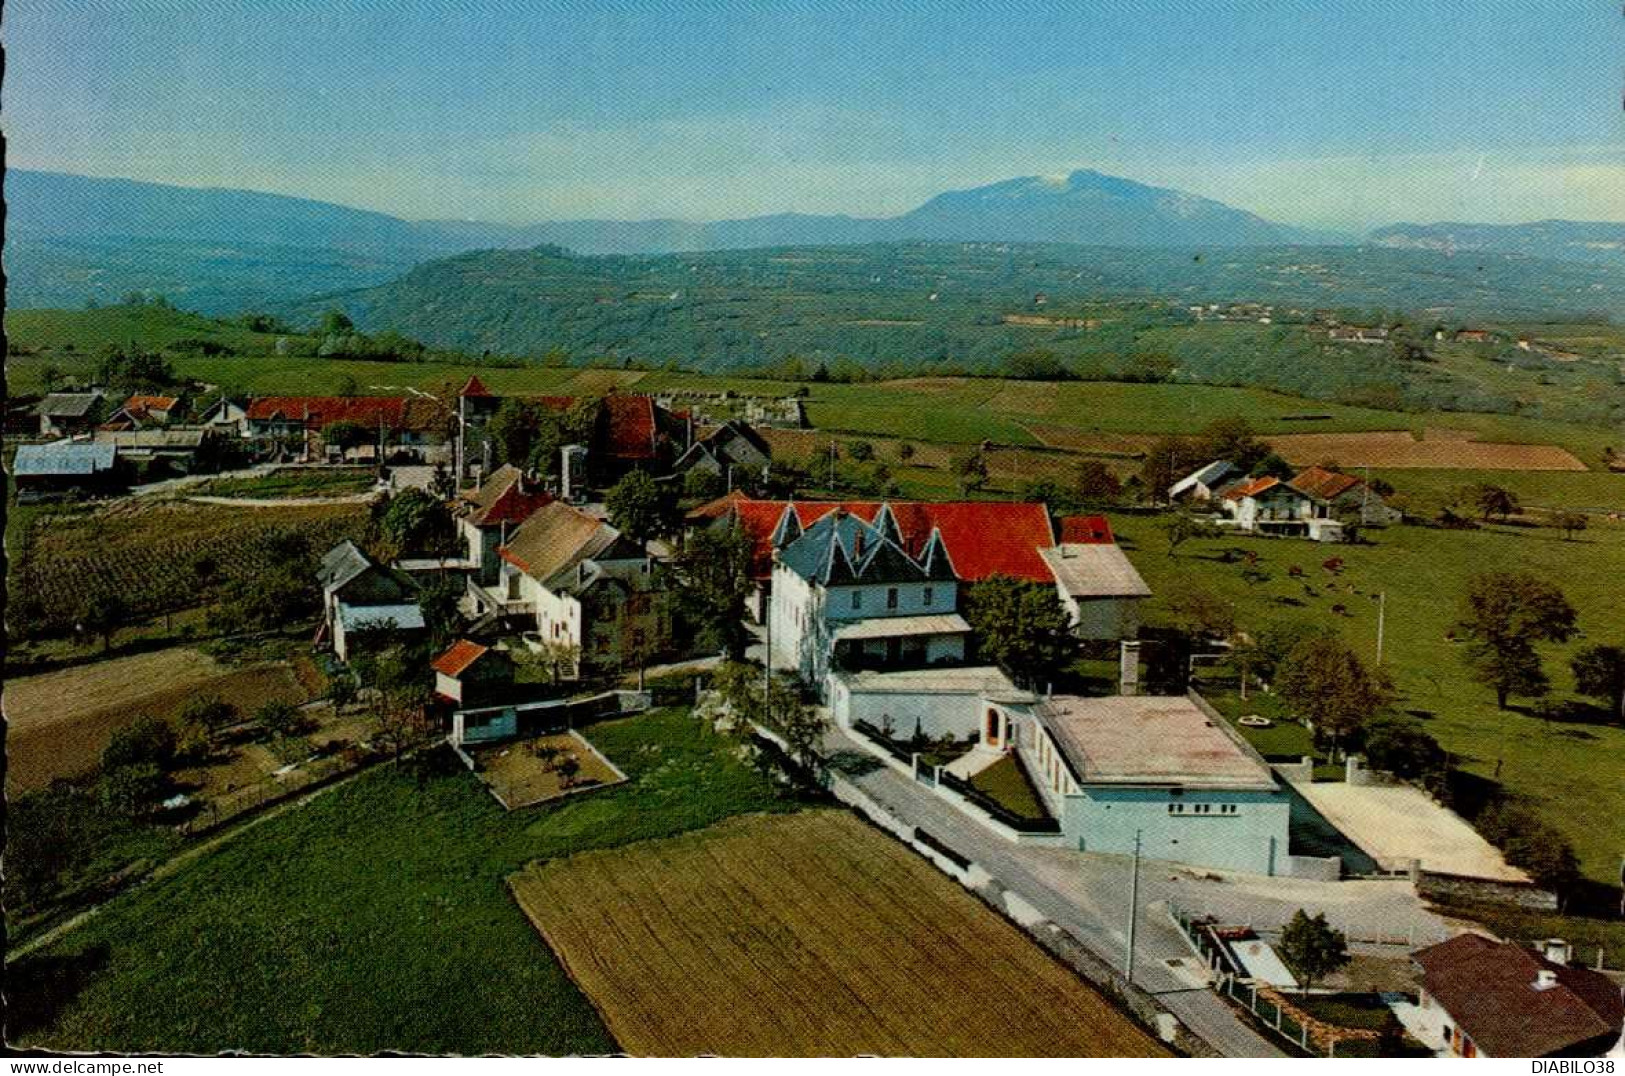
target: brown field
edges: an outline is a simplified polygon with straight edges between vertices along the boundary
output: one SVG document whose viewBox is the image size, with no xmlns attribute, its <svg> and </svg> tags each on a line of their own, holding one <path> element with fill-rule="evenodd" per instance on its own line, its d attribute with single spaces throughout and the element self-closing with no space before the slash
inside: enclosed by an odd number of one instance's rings
<svg viewBox="0 0 1625 1076">
<path fill-rule="evenodd" d="M 234 668 L 220 663 L 195 649 L 179 647 L 10 680 L 5 684 L 5 715 L 8 720 L 6 792 L 15 795 L 47 787 L 54 778 L 75 776 L 93 769 L 113 732 L 141 715 L 172 716 L 194 697 L 216 694 L 248 712 L 269 701 L 303 702 L 308 696 L 289 665 L 280 663 Z"/>
<path fill-rule="evenodd" d="M 1126 434 L 1084 430 L 1077 427 L 1039 423 L 1024 423 L 1025 428 L 1036 438 L 1047 446 L 1085 453 L 1101 453 L 1115 455 L 1135 456 L 1141 454 L 1158 439 L 1154 434 Z"/>
<path fill-rule="evenodd" d="M 641 1056 L 1166 1056 L 1154 1040 L 1018 931 L 921 859 L 844 811 L 820 811 L 736 819 L 700 832 L 532 865 L 508 880 L 516 899 L 599 1010 L 621 1048 Z"/>
<path fill-rule="evenodd" d="M 1425 468 L 1432 469 L 1494 469 L 1540 471 L 1585 471 L 1586 466 L 1566 449 L 1551 445 L 1489 443 L 1470 440 L 1471 432 L 1430 428 L 1419 441 L 1409 431 L 1272 435 L 1268 439 L 1272 447 L 1292 464 L 1303 465 L 1332 460 L 1345 467 Z"/>
</svg>

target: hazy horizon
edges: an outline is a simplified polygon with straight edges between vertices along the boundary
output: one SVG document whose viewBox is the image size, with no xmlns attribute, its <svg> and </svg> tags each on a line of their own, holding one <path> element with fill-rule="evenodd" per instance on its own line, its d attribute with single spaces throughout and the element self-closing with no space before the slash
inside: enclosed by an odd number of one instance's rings
<svg viewBox="0 0 1625 1076">
<path fill-rule="evenodd" d="M 12 166 L 201 187 L 239 188 L 327 201 L 406 217 L 525 224 L 572 219 L 707 221 L 782 213 L 893 217 L 944 191 L 1085 168 L 1208 197 L 1285 224 L 1357 233 L 1397 221 L 1514 223 L 1551 218 L 1625 221 L 1625 124 L 1617 83 L 1625 29 L 1618 7 L 1577 0 L 1531 7 L 1507 1 L 1402 6 L 1361 0 L 1330 11 L 1304 3 L 1176 3 L 1136 12 L 1127 5 L 895 4 L 885 7 L 664 4 L 594 12 L 572 5 L 342 3 L 269 12 L 247 2 L 124 4 L 49 1 L 8 11 L 5 120 Z"/>
</svg>

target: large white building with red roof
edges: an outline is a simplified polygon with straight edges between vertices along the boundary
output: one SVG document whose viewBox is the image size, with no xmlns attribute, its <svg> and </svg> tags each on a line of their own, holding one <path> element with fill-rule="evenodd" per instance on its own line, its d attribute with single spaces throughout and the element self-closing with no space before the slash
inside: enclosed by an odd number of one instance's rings
<svg viewBox="0 0 1625 1076">
<path fill-rule="evenodd" d="M 1068 517 L 1057 530 L 1045 505 L 1035 502 L 846 502 L 760 501 L 733 494 L 690 514 L 691 523 L 739 526 L 754 544 L 753 573 L 764 597 L 770 587 L 773 664 L 817 684 L 832 667 L 867 668 L 957 664 L 965 660 L 969 627 L 960 614 L 962 586 L 998 576 L 1055 586 L 1074 619 L 1080 638 L 1115 639 L 1134 636 L 1138 623 L 1135 606 L 1151 593 L 1116 545 L 1104 517 Z"/>
</svg>

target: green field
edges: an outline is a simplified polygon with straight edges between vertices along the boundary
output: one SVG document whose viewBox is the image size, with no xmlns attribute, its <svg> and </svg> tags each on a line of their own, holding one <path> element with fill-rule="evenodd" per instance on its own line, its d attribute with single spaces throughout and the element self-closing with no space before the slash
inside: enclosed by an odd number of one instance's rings
<svg viewBox="0 0 1625 1076">
<path fill-rule="evenodd" d="M 1566 645 L 1541 647 L 1557 700 L 1575 698 L 1566 658 L 1580 646 L 1600 642 L 1625 643 L 1625 609 L 1620 600 L 1620 579 L 1625 576 L 1625 524 L 1595 518 L 1580 540 L 1564 541 L 1553 530 L 1494 526 L 1466 532 L 1398 526 L 1373 533 L 1373 544 L 1329 547 L 1296 540 L 1231 537 L 1185 543 L 1169 558 L 1160 518 L 1119 514 L 1112 519 L 1119 537 L 1156 595 L 1146 603 L 1150 622 L 1166 617 L 1170 598 L 1197 585 L 1234 604 L 1239 628 L 1253 633 L 1279 622 L 1298 621 L 1335 628 L 1366 658 L 1375 658 L 1377 592 L 1386 592 L 1384 663 L 1402 694 L 1401 707 L 1416 713 L 1462 769 L 1529 798 L 1573 843 L 1589 878 L 1614 883 L 1625 841 L 1625 728 L 1594 723 L 1560 723 L 1518 710 L 1497 711 L 1492 692 L 1472 681 L 1461 659 L 1461 644 L 1445 638 L 1459 616 L 1457 604 L 1468 577 L 1477 570 L 1529 571 L 1555 581 L 1580 613 L 1581 637 Z M 1266 581 L 1247 582 L 1244 562 L 1225 563 L 1220 556 L 1228 548 L 1256 551 Z M 1319 566 L 1331 554 L 1345 559 L 1345 569 L 1335 579 Z M 1288 578 L 1292 564 L 1305 569 L 1305 579 Z M 1527 712 L 1528 699 L 1512 700 Z"/>
<path fill-rule="evenodd" d="M 592 727 L 589 736 L 631 779 L 623 785 L 534 810 L 506 812 L 456 762 L 420 783 L 409 770 L 388 764 L 253 829 L 252 835 L 205 854 L 173 875 L 119 897 L 83 926 L 12 966 L 10 1040 L 49 1049 L 212 1054 L 229 1048 L 262 1053 L 369 1054 L 385 1050 L 459 1054 L 604 1053 L 616 1049 L 603 1025 L 510 898 L 503 879 L 532 861 L 697 829 L 734 814 L 788 808 L 724 740 L 681 710 L 668 710 Z"/>
</svg>

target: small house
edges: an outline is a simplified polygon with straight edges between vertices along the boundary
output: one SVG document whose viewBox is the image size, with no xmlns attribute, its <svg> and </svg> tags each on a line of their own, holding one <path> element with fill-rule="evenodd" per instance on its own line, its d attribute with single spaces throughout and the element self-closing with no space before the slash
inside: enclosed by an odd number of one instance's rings
<svg viewBox="0 0 1625 1076">
<path fill-rule="evenodd" d="M 512 690 L 515 672 L 512 660 L 506 652 L 465 639 L 460 639 L 432 660 L 431 666 L 435 674 L 435 694 L 443 701 L 459 708 L 482 707 L 498 702 Z"/>
<path fill-rule="evenodd" d="M 1225 483 L 1233 481 L 1240 476 L 1238 469 L 1228 460 L 1216 460 L 1179 480 L 1169 487 L 1168 497 L 1171 502 L 1189 501 L 1203 503 L 1211 502 Z"/>
<path fill-rule="evenodd" d="M 111 444 L 64 441 L 47 444 L 26 444 L 18 446 L 11 471 L 20 501 L 26 502 L 56 497 L 80 498 L 118 493 L 127 485 L 127 469 L 118 458 L 117 448 Z"/>
<path fill-rule="evenodd" d="M 100 389 L 81 392 L 61 392 L 47 394 L 37 407 L 40 435 L 44 437 L 61 437 L 88 432 L 96 426 L 103 408 L 104 395 Z"/>
<path fill-rule="evenodd" d="M 1421 974 L 1418 1008 L 1419 1037 L 1457 1057 L 1539 1058 L 1554 1057 L 1599 1057 L 1620 1043 L 1625 1015 L 1620 986 L 1603 974 L 1571 963 L 1572 947 L 1561 939 L 1550 939 L 1534 949 L 1469 933 L 1415 952 L 1411 957 Z"/>
<path fill-rule="evenodd" d="M 352 541 L 344 540 L 327 553 L 318 566 L 317 577 L 323 593 L 323 627 L 318 639 L 328 638 L 338 659 L 348 661 L 361 639 L 385 645 L 391 639 L 418 636 L 427 631 L 416 588 L 406 576 L 374 561 Z"/>
<path fill-rule="evenodd" d="M 1138 635 L 1140 603 L 1152 596 L 1152 591 L 1117 544 L 1105 516 L 1067 517 L 1061 521 L 1062 541 L 1052 548 L 1039 550 L 1054 576 L 1058 593 L 1071 618 L 1075 635 L 1084 640 L 1130 640 Z"/>
</svg>

